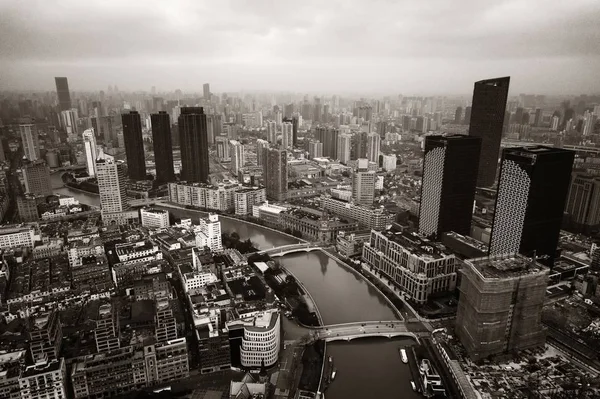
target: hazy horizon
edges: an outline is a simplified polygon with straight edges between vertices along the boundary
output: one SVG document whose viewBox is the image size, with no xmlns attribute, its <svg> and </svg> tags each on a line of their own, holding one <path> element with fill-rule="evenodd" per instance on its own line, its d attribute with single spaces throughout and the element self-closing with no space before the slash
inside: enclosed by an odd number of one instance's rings
<svg viewBox="0 0 600 399">
<path fill-rule="evenodd" d="M 465 96 L 472 92 L 473 81 L 511 75 L 511 95 L 522 93 L 569 95 L 600 93 L 600 0 L 547 1 L 542 0 L 483 2 L 472 0 L 450 2 L 442 0 L 413 1 L 306 1 L 299 3 L 260 1 L 249 3 L 239 2 L 151 1 L 122 3 L 114 1 L 62 1 L 58 4 L 41 1 L 15 2 L 0 0 L 0 90 L 54 91 L 54 76 L 67 76 L 71 91 L 79 92 L 106 90 L 109 85 L 117 85 L 121 91 L 148 91 L 155 85 L 158 93 L 181 89 L 184 93 L 201 92 L 203 83 L 210 83 L 212 92 L 350 93 Z"/>
</svg>

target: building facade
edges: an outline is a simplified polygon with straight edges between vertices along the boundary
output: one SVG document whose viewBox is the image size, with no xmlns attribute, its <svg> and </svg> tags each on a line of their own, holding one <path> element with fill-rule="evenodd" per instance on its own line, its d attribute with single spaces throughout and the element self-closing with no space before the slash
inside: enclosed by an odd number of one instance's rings
<svg viewBox="0 0 600 399">
<path fill-rule="evenodd" d="M 276 148 L 269 148 L 264 151 L 265 159 L 263 163 L 263 177 L 267 198 L 278 201 L 283 201 L 287 198 L 288 184 L 288 175 L 287 152 L 288 151 Z"/>
<path fill-rule="evenodd" d="M 266 200 L 266 189 L 258 187 L 254 187 L 252 188 L 244 188 L 240 190 L 235 192 L 235 214 L 240 216 L 252 214 L 253 206 L 255 205 L 264 203 Z"/>
<path fill-rule="evenodd" d="M 146 170 L 144 149 L 144 145 L 142 135 L 141 115 L 136 111 L 130 111 L 129 113 L 121 115 L 123 128 L 123 134 L 127 161 L 128 177 L 133 180 L 146 180 Z"/>
<path fill-rule="evenodd" d="M 170 226 L 169 217 L 169 213 L 167 210 L 163 210 L 148 208 L 141 208 L 140 211 L 140 218 L 142 226 L 153 229 L 162 229 Z"/>
<path fill-rule="evenodd" d="M 40 151 L 38 137 L 38 133 L 36 125 L 30 123 L 28 124 L 23 124 L 19 125 L 21 139 L 23 148 L 24 156 L 30 161 L 37 161 L 40 157 Z"/>
<path fill-rule="evenodd" d="M 208 146 L 207 127 L 207 118 L 202 107 L 183 107 L 178 122 L 182 163 L 181 178 L 184 181 L 199 183 L 205 183 L 208 181 L 209 169 Z"/>
<path fill-rule="evenodd" d="M 228 328 L 230 331 L 230 342 L 232 354 L 239 354 L 239 360 L 236 356 L 232 356 L 232 365 L 238 365 L 245 368 L 259 368 L 264 364 L 265 368 L 272 366 L 277 362 L 279 354 L 281 336 L 280 319 L 280 314 L 278 310 L 268 310 L 248 315 L 241 315 L 240 319 L 227 323 Z"/>
<path fill-rule="evenodd" d="M 152 134 L 155 160 L 156 174 L 156 180 L 162 184 L 175 181 L 173 158 L 171 124 L 169 114 L 165 111 L 161 111 L 151 115 Z"/>
<path fill-rule="evenodd" d="M 84 146 L 87 172 L 90 177 L 94 177 L 96 174 L 95 167 L 96 163 L 96 159 L 98 155 L 96 143 L 96 139 L 94 129 L 86 129 L 82 135 Z"/>
<path fill-rule="evenodd" d="M 395 216 L 384 210 L 383 208 L 370 206 L 365 206 L 325 196 L 321 198 L 321 202 L 323 209 L 334 214 L 358 221 L 361 227 L 376 230 L 383 230 L 394 221 Z"/>
</svg>

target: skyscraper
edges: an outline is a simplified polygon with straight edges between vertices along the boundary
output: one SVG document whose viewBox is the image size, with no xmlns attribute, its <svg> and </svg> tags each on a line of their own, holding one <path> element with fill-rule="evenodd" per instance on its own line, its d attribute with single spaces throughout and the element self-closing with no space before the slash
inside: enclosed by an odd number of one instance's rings
<svg viewBox="0 0 600 399">
<path fill-rule="evenodd" d="M 78 114 L 77 109 L 70 109 L 61 111 L 60 117 L 60 121 L 62 129 L 66 132 L 68 136 L 75 135 L 77 134 L 77 124 Z"/>
<path fill-rule="evenodd" d="M 140 114 L 136 111 L 132 111 L 129 113 L 121 115 L 122 119 L 124 141 L 127 160 L 128 175 L 131 180 L 146 180 L 146 171 L 144 149 Z"/>
<path fill-rule="evenodd" d="M 471 106 L 467 106 L 465 109 L 464 123 L 465 125 L 469 125 L 471 120 L 472 107 Z"/>
<path fill-rule="evenodd" d="M 356 160 L 361 158 L 365 158 L 367 156 L 367 152 L 368 134 L 365 132 L 357 132 L 352 136 L 351 143 L 351 156 L 350 154 L 352 160 Z"/>
<path fill-rule="evenodd" d="M 123 212 L 129 208 L 126 196 L 126 177 L 123 164 L 111 160 L 103 159 L 96 160 L 96 170 L 99 189 L 101 209 L 103 213 L 108 213 Z"/>
<path fill-rule="evenodd" d="M 421 198 L 419 218 L 419 232 L 427 236 L 452 231 L 464 235 L 469 235 L 475 194 L 481 139 L 477 137 L 460 135 L 436 136 L 426 136 L 425 143 Z"/>
<path fill-rule="evenodd" d="M 341 163 L 346 164 L 351 160 L 351 146 L 352 136 L 349 134 L 340 134 L 338 138 L 338 158 Z"/>
<path fill-rule="evenodd" d="M 463 108 L 459 106 L 456 110 L 455 112 L 455 116 L 454 123 L 456 124 L 460 124 L 462 121 L 462 116 Z"/>
<path fill-rule="evenodd" d="M 335 128 L 317 127 L 315 133 L 317 140 L 323 144 L 323 156 L 328 157 L 334 159 L 338 159 L 337 147 L 339 134 L 339 130 Z"/>
<path fill-rule="evenodd" d="M 322 157 L 323 155 L 323 144 L 317 141 L 310 141 L 308 144 L 308 155 L 309 159 L 313 159 Z"/>
<path fill-rule="evenodd" d="M 472 103 L 472 109 L 470 119 L 469 135 L 481 138 L 482 142 L 481 146 L 477 186 L 488 187 L 494 184 L 499 155 L 500 145 L 508 92 L 509 89 L 510 77 L 503 77 L 475 82 Z"/>
<path fill-rule="evenodd" d="M 287 166 L 287 152 L 285 149 L 269 148 L 264 150 L 265 159 L 263 165 L 263 177 L 267 198 L 272 200 L 281 201 L 286 200 L 287 196 L 288 177 Z"/>
<path fill-rule="evenodd" d="M 367 205 L 372 205 L 374 200 L 375 184 L 377 177 L 375 171 L 368 171 L 368 159 L 358 159 L 358 166 L 352 176 L 352 198 L 356 204 Z"/>
<path fill-rule="evenodd" d="M 264 161 L 264 150 L 269 147 L 269 142 L 265 140 L 261 139 L 257 139 L 256 142 L 256 148 L 257 166 L 262 166 Z"/>
<path fill-rule="evenodd" d="M 267 141 L 272 144 L 276 144 L 277 142 L 277 137 L 276 122 L 274 121 L 269 121 L 266 123 L 267 133 Z"/>
<path fill-rule="evenodd" d="M 160 111 L 159 113 L 151 115 L 151 120 L 153 143 L 155 159 L 156 175 L 156 179 L 160 184 L 171 182 L 175 180 L 172 145 L 171 124 L 169 114 L 165 111 Z"/>
<path fill-rule="evenodd" d="M 565 211 L 570 217 L 570 226 L 578 231 L 588 232 L 600 226 L 600 177 L 581 173 L 574 173 L 571 182 Z"/>
<path fill-rule="evenodd" d="M 490 255 L 497 255 L 517 253 L 530 256 L 546 257 L 545 263 L 551 265 L 555 257 L 563 214 L 570 181 L 574 155 L 572 151 L 542 146 L 528 147 L 508 148 L 503 151 L 501 168 L 496 199 L 496 204 L 490 241 Z"/>
<path fill-rule="evenodd" d="M 59 104 L 59 109 L 62 111 L 71 109 L 71 101 L 67 77 L 55 77 L 55 81 L 58 98 Z"/>
<path fill-rule="evenodd" d="M 245 165 L 244 147 L 239 141 L 235 140 L 231 140 L 229 144 L 230 144 L 231 163 L 230 168 L 231 166 L 231 172 L 237 177 L 239 170 Z"/>
<path fill-rule="evenodd" d="M 204 183 L 208 181 L 209 171 L 208 145 L 207 130 L 207 120 L 202 107 L 185 107 L 181 109 L 178 123 L 180 138 L 181 157 L 182 163 L 181 179 L 190 182 Z"/>
<path fill-rule="evenodd" d="M 287 117 L 283 119 L 283 123 L 288 122 L 292 124 L 292 137 L 290 141 L 290 146 L 295 147 L 297 146 L 298 129 L 298 125 L 299 121 L 297 116 L 292 116 L 294 117 Z"/>
<path fill-rule="evenodd" d="M 293 139 L 293 124 L 287 121 L 282 123 L 282 145 L 284 149 L 288 149 L 291 147 Z"/>
<path fill-rule="evenodd" d="M 25 185 L 26 193 L 37 195 L 47 196 L 52 194 L 52 188 L 50 180 L 50 172 L 46 163 L 41 160 L 27 163 L 23 166 L 23 176 Z"/>
<path fill-rule="evenodd" d="M 379 162 L 380 145 L 381 137 L 376 133 L 371 133 L 368 135 L 367 148 L 367 157 L 370 162 Z"/>
<path fill-rule="evenodd" d="M 84 146 L 86 159 L 87 172 L 90 177 L 94 177 L 96 174 L 95 170 L 96 168 L 96 159 L 98 154 L 97 150 L 95 134 L 94 133 L 94 128 L 90 129 L 86 129 L 82 135 L 83 139 Z"/>
<path fill-rule="evenodd" d="M 23 149 L 24 155 L 28 160 L 33 161 L 40 159 L 40 152 L 38 138 L 38 133 L 36 125 L 30 123 L 25 124 L 20 124 L 19 126 Z"/>
<path fill-rule="evenodd" d="M 203 86 L 203 96 L 205 100 L 210 100 L 211 93 L 210 92 L 210 87 L 209 83 L 204 83 Z"/>
</svg>

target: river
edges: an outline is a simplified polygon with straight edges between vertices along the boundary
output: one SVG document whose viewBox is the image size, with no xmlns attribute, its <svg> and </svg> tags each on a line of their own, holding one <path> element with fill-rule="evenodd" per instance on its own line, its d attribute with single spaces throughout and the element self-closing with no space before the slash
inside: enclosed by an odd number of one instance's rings
<svg viewBox="0 0 600 399">
<path fill-rule="evenodd" d="M 412 391 L 410 384 L 411 377 L 409 367 L 402 363 L 397 348 L 413 343 L 408 339 L 369 338 L 352 341 L 348 343 L 336 342 L 327 344 L 327 356 L 333 356 L 337 371 L 336 380 L 331 384 L 326 393 L 327 399 L 358 398 L 420 398 L 421 396 Z M 391 320 L 397 317 L 382 296 L 356 273 L 342 266 L 322 252 L 290 254 L 280 259 L 283 265 L 295 275 L 304 285 L 316 302 L 325 324 L 374 320 Z M 221 218 L 222 231 L 229 232 L 236 231 L 242 239 L 250 238 L 260 250 L 298 242 L 297 240 L 272 230 L 227 218 Z M 99 196 L 63 186 L 59 173 L 51 175 L 54 193 L 73 196 L 84 204 L 99 206 Z M 285 339 L 295 339 L 305 332 L 284 318 Z M 192 211 L 166 208 L 178 218 L 191 218 L 197 220 L 203 213 Z"/>
</svg>

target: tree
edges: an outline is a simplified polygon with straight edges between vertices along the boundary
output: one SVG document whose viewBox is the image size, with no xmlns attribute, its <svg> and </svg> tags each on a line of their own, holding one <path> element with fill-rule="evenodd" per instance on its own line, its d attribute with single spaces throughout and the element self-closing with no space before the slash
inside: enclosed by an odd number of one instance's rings
<svg viewBox="0 0 600 399">
<path fill-rule="evenodd" d="M 284 229 L 284 232 L 287 234 L 292 234 L 292 232 L 291 228 L 288 227 Z"/>
<path fill-rule="evenodd" d="M 292 235 L 298 238 L 302 238 L 302 233 L 299 231 L 298 230 L 294 230 L 292 233 Z"/>
</svg>

